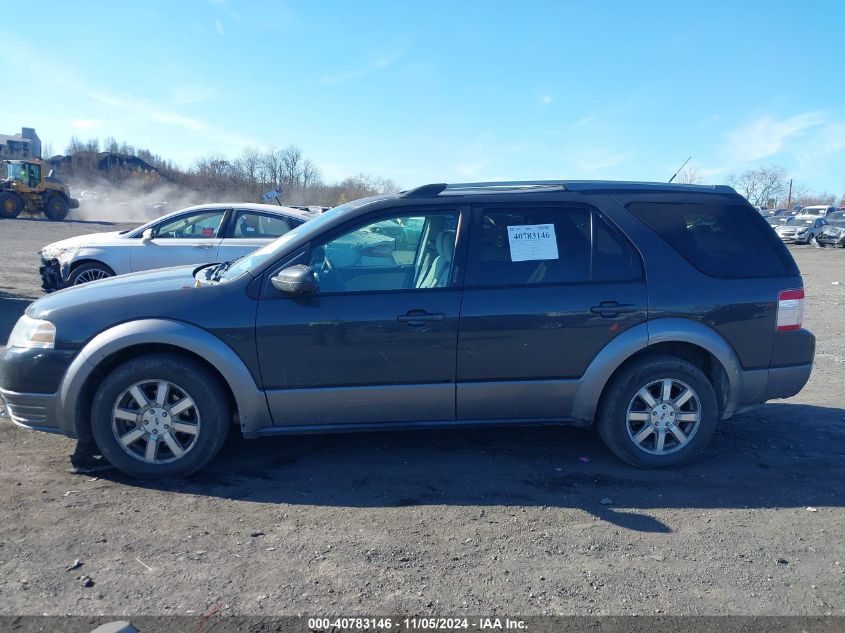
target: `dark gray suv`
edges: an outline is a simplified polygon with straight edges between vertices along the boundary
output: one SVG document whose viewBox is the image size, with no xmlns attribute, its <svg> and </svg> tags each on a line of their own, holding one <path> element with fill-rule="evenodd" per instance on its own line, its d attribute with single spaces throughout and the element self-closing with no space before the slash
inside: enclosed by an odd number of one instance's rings
<svg viewBox="0 0 845 633">
<path fill-rule="evenodd" d="M 427 185 L 401 194 L 363 199 L 332 209 L 241 260 L 196 268 L 174 268 L 121 276 L 58 292 L 32 303 L 0 353 L 0 392 L 15 424 L 94 441 L 107 459 L 124 472 L 143 478 L 184 476 L 201 468 L 218 452 L 233 424 L 248 438 L 307 432 L 525 424 L 596 424 L 603 441 L 621 459 L 641 467 L 670 467 L 689 460 L 709 441 L 717 422 L 768 400 L 796 395 L 810 376 L 815 341 L 802 327 L 803 283 L 794 260 L 760 214 L 730 187 L 614 182 L 545 181 Z"/>
</svg>

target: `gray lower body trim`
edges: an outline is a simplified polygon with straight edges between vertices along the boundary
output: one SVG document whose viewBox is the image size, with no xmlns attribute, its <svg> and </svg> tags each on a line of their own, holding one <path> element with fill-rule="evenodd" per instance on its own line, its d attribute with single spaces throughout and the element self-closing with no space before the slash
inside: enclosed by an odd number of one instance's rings
<svg viewBox="0 0 845 633">
<path fill-rule="evenodd" d="M 360 424 L 399 422 L 404 423 L 431 420 L 453 420 L 455 416 L 455 387 L 453 383 L 427 384 L 287 389 L 267 391 L 267 398 L 275 426 L 315 426 L 335 424 Z"/>
<path fill-rule="evenodd" d="M 467 420 L 482 419 L 493 419 L 558 418 L 564 413 L 569 413 L 572 409 L 572 403 L 581 384 L 580 379 L 567 380 L 499 381 L 491 382 L 457 383 L 457 418 Z"/>
<path fill-rule="evenodd" d="M 587 426 L 588 423 L 570 418 L 538 419 L 529 418 L 525 419 L 456 420 L 437 420 L 431 421 L 362 423 L 340 424 L 305 424 L 268 427 L 245 433 L 244 437 L 252 439 L 266 436 L 335 433 L 422 430 L 432 430 L 448 428 L 467 428 L 525 426 Z"/>
</svg>

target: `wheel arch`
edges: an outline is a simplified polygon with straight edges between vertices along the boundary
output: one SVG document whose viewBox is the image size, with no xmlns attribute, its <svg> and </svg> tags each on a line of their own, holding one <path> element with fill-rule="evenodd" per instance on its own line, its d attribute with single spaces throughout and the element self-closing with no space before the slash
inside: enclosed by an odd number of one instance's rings
<svg viewBox="0 0 845 633">
<path fill-rule="evenodd" d="M 70 265 L 68 271 L 68 275 L 78 268 L 82 265 L 90 263 L 101 265 L 105 268 L 109 270 L 113 276 L 117 274 L 111 266 L 101 260 L 88 256 L 90 257 L 84 257 L 78 260 L 73 261 Z"/>
<path fill-rule="evenodd" d="M 242 431 L 266 426 L 269 415 L 265 397 L 246 366 L 237 354 L 222 341 L 208 331 L 184 322 L 160 319 L 144 319 L 120 324 L 98 334 L 86 344 L 71 364 L 59 388 L 59 417 L 67 433 L 76 437 L 90 437 L 90 406 L 101 377 L 126 360 L 145 353 L 166 351 L 185 355 L 209 368 L 219 378 L 226 389 Z"/>
<path fill-rule="evenodd" d="M 573 405 L 574 417 L 578 419 L 593 420 L 608 386 L 617 375 L 632 363 L 652 355 L 667 354 L 685 359 L 697 366 L 705 373 L 716 391 L 719 408 L 719 419 L 725 419 L 734 414 L 738 407 L 738 401 L 744 389 L 743 370 L 737 355 L 726 339 L 713 329 L 699 322 L 678 318 L 663 318 L 646 322 L 628 330 L 609 343 L 594 359 L 586 371 Z"/>
</svg>

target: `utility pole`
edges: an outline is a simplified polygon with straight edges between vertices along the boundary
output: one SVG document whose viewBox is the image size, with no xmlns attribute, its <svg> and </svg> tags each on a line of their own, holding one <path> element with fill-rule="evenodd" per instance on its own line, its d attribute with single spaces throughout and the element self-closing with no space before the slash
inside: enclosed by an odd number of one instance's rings
<svg viewBox="0 0 845 633">
<path fill-rule="evenodd" d="M 787 210 L 791 215 L 792 209 L 791 197 L 792 195 L 792 187 L 793 183 L 792 179 L 790 179 L 789 184 L 788 196 L 787 205 Z"/>
</svg>

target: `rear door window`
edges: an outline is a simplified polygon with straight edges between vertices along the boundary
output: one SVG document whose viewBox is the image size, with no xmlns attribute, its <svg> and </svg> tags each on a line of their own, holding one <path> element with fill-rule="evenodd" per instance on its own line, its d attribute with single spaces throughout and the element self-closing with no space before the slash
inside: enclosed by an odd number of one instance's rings
<svg viewBox="0 0 845 633">
<path fill-rule="evenodd" d="M 789 254 L 776 236 L 753 209 L 745 205 L 634 202 L 627 205 L 630 211 L 654 230 L 667 242 L 701 272 L 714 277 L 735 278 L 773 277 L 797 273 L 797 268 L 790 261 Z"/>
<path fill-rule="evenodd" d="M 274 239 L 283 235 L 289 231 L 291 227 L 286 219 L 269 214 L 242 210 L 237 212 L 237 215 L 232 232 L 232 236 L 236 238 Z"/>
<path fill-rule="evenodd" d="M 486 286 L 507 286 L 631 280 L 643 277 L 639 256 L 624 236 L 591 208 L 579 206 L 549 206 L 516 205 L 477 209 L 476 213 L 480 218 L 480 239 L 474 237 L 469 263 L 469 285 Z"/>
</svg>

